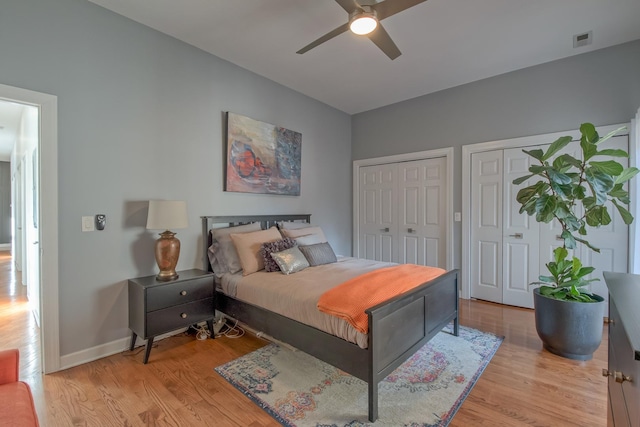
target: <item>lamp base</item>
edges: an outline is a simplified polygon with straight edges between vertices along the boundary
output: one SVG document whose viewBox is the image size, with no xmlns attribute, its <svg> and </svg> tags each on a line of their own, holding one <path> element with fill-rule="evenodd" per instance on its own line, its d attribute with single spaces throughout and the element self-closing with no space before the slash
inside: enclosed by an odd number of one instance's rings
<svg viewBox="0 0 640 427">
<path fill-rule="evenodd" d="M 160 271 L 156 278 L 159 281 L 169 281 L 177 279 L 179 276 L 175 270 L 178 260 L 180 252 L 180 243 L 179 239 L 175 238 L 175 233 L 168 230 L 160 234 L 161 237 L 156 241 L 155 248 L 155 257 Z"/>
</svg>

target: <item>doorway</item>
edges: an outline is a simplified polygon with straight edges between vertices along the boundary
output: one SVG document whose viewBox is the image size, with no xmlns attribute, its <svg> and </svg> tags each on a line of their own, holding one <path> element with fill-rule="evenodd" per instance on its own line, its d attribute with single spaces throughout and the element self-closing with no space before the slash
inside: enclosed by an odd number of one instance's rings
<svg viewBox="0 0 640 427">
<path fill-rule="evenodd" d="M 57 140 L 57 100 L 55 96 L 0 84 L 0 109 L 10 105 L 20 109 L 16 131 L 14 153 L 11 157 L 12 169 L 12 209 L 13 223 L 12 252 L 16 266 L 22 270 L 22 282 L 27 285 L 31 309 L 40 327 L 40 343 L 41 364 L 44 374 L 60 370 L 58 295 L 58 243 Z"/>
</svg>

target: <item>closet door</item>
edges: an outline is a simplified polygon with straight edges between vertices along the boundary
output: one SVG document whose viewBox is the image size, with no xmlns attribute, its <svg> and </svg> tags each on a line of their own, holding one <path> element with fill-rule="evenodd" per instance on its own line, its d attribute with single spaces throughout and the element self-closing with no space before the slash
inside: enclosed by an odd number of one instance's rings
<svg viewBox="0 0 640 427">
<path fill-rule="evenodd" d="M 398 164 L 399 198 L 399 262 L 441 267 L 446 269 L 446 161 L 444 157 L 402 163 Z"/>
<path fill-rule="evenodd" d="M 393 164 L 369 166 L 360 168 L 359 177 L 360 192 L 359 197 L 359 236 L 360 257 L 379 261 L 396 262 L 398 258 L 397 229 L 398 208 L 397 173 L 397 166 Z"/>
<path fill-rule="evenodd" d="M 502 266 L 503 278 L 502 303 L 522 307 L 533 308 L 533 288 L 528 285 L 538 280 L 539 274 L 539 224 L 534 217 L 519 212 L 521 206 L 516 199 L 519 189 L 534 184 L 538 179 L 532 179 L 518 186 L 513 184 L 513 180 L 528 174 L 528 170 L 534 159 L 523 152 L 521 148 L 504 150 L 503 198 L 503 249 Z"/>
<path fill-rule="evenodd" d="M 471 204 L 472 208 L 471 217 L 471 297 L 501 303 L 502 299 L 502 248 L 503 172 L 503 150 L 487 151 L 471 155 Z"/>
</svg>

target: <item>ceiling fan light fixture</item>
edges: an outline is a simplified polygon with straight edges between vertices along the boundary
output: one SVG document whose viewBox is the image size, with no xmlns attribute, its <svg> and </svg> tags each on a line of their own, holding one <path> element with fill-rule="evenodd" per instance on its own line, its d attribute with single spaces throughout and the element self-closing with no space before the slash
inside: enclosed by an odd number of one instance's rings
<svg viewBox="0 0 640 427">
<path fill-rule="evenodd" d="M 349 23 L 349 27 L 351 31 L 355 34 L 360 35 L 365 35 L 370 33 L 375 30 L 378 24 L 377 16 L 375 10 L 367 6 L 363 6 L 363 9 L 354 11 L 350 19 Z"/>
</svg>

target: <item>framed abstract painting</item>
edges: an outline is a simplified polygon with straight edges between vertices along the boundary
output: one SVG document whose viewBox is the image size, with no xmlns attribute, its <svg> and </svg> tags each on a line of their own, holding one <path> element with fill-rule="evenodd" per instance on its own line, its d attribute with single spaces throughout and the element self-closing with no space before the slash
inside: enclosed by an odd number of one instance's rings
<svg viewBox="0 0 640 427">
<path fill-rule="evenodd" d="M 301 146 L 302 138 L 301 133 L 277 126 L 252 119 L 235 113 L 227 112 L 227 138 L 226 191 L 299 196 L 301 183 Z"/>
</svg>

